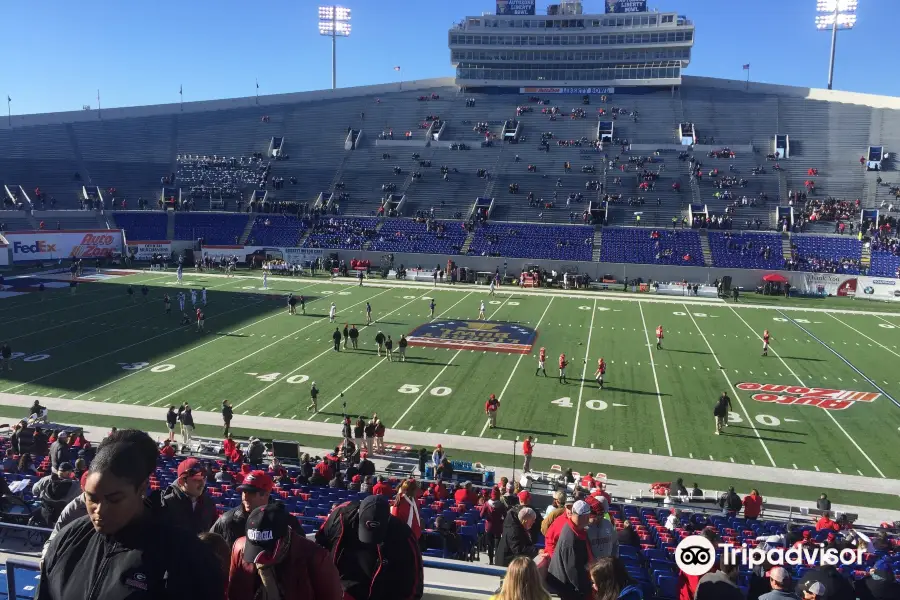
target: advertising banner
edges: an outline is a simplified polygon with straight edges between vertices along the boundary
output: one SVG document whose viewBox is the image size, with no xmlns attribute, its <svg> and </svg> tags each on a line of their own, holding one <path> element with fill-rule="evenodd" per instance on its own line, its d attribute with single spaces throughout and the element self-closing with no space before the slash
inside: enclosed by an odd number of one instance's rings
<svg viewBox="0 0 900 600">
<path fill-rule="evenodd" d="M 900 280 L 889 278 L 876 278 L 865 276 L 859 276 L 858 278 L 856 298 L 895 302 L 900 302 Z"/>
<path fill-rule="evenodd" d="M 22 231 L 5 234 L 12 251 L 13 262 L 23 262 L 72 258 L 96 258 L 107 257 L 124 250 L 124 238 L 122 230 L 85 230 L 39 231 Z"/>
<path fill-rule="evenodd" d="M 823 294 L 829 296 L 853 296 L 857 290 L 857 277 L 853 275 L 826 273 L 804 273 L 804 293 L 811 294 Z"/>
<path fill-rule="evenodd" d="M 536 14 L 535 5 L 536 7 L 536 0 L 496 0 L 496 13 L 498 16 L 503 15 L 530 15 L 532 16 Z"/>
<path fill-rule="evenodd" d="M 606 0 L 606 13 L 632 13 L 647 12 L 647 4 L 646 0 Z"/>
<path fill-rule="evenodd" d="M 238 256 L 239 263 L 247 263 L 247 257 L 255 253 L 265 253 L 276 256 L 280 254 L 282 259 L 291 264 L 297 264 L 307 261 L 311 261 L 324 256 L 328 249 L 319 248 L 275 247 L 231 245 L 215 246 L 209 246 L 203 245 L 202 250 L 203 256 L 218 257 Z"/>
<path fill-rule="evenodd" d="M 134 253 L 137 260 L 150 260 L 153 255 L 161 255 L 167 258 L 171 256 L 171 241 L 163 240 L 165 241 L 129 241 L 127 244 L 127 253 L 130 254 Z"/>
<path fill-rule="evenodd" d="M 519 89 L 521 94 L 575 94 L 584 95 L 593 94 L 602 95 L 615 93 L 615 87 L 523 87 Z"/>
<path fill-rule="evenodd" d="M 0 267 L 10 265 L 10 250 L 9 245 L 6 239 L 0 234 Z"/>
</svg>

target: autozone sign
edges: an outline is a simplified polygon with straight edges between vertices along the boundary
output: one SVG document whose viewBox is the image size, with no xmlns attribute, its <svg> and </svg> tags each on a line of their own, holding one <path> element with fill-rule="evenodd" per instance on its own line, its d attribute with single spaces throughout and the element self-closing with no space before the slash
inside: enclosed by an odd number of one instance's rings
<svg viewBox="0 0 900 600">
<path fill-rule="evenodd" d="M 13 252 L 13 262 L 21 262 L 58 259 L 74 257 L 83 258 L 97 258 L 109 256 L 123 250 L 123 235 L 121 230 L 80 230 L 78 231 L 31 231 L 13 232 L 6 235 Z"/>
<path fill-rule="evenodd" d="M 753 392 L 750 398 L 760 402 L 790 405 L 802 405 L 813 406 L 829 410 L 844 410 L 858 402 L 872 402 L 882 395 L 880 393 L 785 385 L 752 383 L 746 382 L 737 384 L 737 389 L 749 392 Z"/>
</svg>

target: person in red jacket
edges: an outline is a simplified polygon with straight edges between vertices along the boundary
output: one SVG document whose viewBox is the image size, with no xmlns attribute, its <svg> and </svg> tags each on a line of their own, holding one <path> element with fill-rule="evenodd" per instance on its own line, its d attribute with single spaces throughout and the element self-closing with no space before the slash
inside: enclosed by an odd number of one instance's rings
<svg viewBox="0 0 900 600">
<path fill-rule="evenodd" d="M 835 521 L 830 518 L 830 512 L 824 511 L 821 518 L 817 521 L 816 526 L 816 531 L 826 530 L 840 531 L 840 525 Z"/>
<path fill-rule="evenodd" d="M 391 515 L 403 522 L 411 529 L 416 540 L 420 539 L 421 533 L 421 522 L 416 501 L 416 495 L 419 488 L 416 479 L 407 479 L 402 483 L 395 499 L 391 507 Z"/>
<path fill-rule="evenodd" d="M 485 413 L 488 417 L 489 428 L 494 429 L 496 426 L 497 413 L 499 409 L 500 403 L 495 394 L 491 394 L 485 405 Z"/>
<path fill-rule="evenodd" d="M 327 550 L 293 531 L 288 522 L 288 514 L 281 503 L 273 503 L 253 510 L 247 520 L 247 535 L 238 539 L 232 549 L 229 581 L 227 587 L 227 599 L 274 598 L 305 600 L 343 600 L 344 594 L 339 573 Z"/>
<path fill-rule="evenodd" d="M 175 447 L 171 446 L 170 442 L 167 438 L 166 440 L 164 440 L 162 448 L 160 450 L 160 455 L 166 457 L 170 458 L 175 456 Z"/>
<path fill-rule="evenodd" d="M 762 511 L 763 500 L 757 489 L 752 489 L 750 494 L 744 497 L 742 504 L 744 508 L 744 515 L 746 519 L 756 520 L 760 515 Z"/>
<path fill-rule="evenodd" d="M 431 485 L 430 489 L 430 493 L 433 498 L 437 501 L 441 501 L 445 500 L 449 497 L 449 493 L 445 486 L 442 482 L 438 482 Z"/>
<path fill-rule="evenodd" d="M 457 504 L 469 504 L 473 506 L 477 504 L 477 493 L 473 490 L 471 482 L 466 482 L 463 487 L 458 487 L 454 493 L 454 499 Z"/>
<path fill-rule="evenodd" d="M 523 442 L 522 447 L 523 454 L 524 458 L 523 470 L 526 474 L 531 471 L 530 466 L 531 460 L 533 453 L 534 444 L 533 437 L 529 435 Z"/>
<path fill-rule="evenodd" d="M 372 493 L 375 495 L 381 495 L 391 497 L 395 494 L 392 487 L 386 483 L 383 476 L 378 476 L 377 483 L 373 486 Z"/>
<path fill-rule="evenodd" d="M 503 525 L 507 512 L 507 508 L 500 498 L 500 493 L 499 489 L 495 487 L 490 491 L 490 499 L 480 507 L 480 516 L 485 522 L 485 543 L 487 546 L 489 564 L 494 565 L 494 553 L 503 531 Z"/>
</svg>

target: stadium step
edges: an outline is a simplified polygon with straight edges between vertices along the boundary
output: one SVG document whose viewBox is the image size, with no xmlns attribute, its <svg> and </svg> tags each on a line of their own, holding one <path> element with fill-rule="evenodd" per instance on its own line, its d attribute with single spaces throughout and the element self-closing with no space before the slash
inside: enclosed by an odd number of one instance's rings
<svg viewBox="0 0 900 600">
<path fill-rule="evenodd" d="M 790 232 L 785 232 L 781 234 L 782 236 L 782 249 L 785 260 L 790 260 L 792 255 L 791 252 L 791 236 Z"/>
<path fill-rule="evenodd" d="M 600 261 L 602 242 L 602 227 L 596 227 L 593 239 L 592 254 L 592 262 L 598 262 Z"/>
<path fill-rule="evenodd" d="M 467 255 L 470 247 L 474 239 L 475 235 L 474 231 L 469 232 L 461 248 L 460 255 Z"/>
<path fill-rule="evenodd" d="M 713 266 L 714 263 L 708 239 L 708 230 L 702 227 L 699 231 L 700 242 L 705 266 Z"/>
<path fill-rule="evenodd" d="M 868 269 L 871 263 L 871 252 L 868 244 L 863 244 L 861 250 L 860 265 L 862 269 Z"/>
<path fill-rule="evenodd" d="M 374 231 L 377 233 L 383 228 L 384 224 L 384 220 L 379 220 L 375 227 Z M 364 242 L 363 249 L 368 250 L 371 248 L 372 240 Z"/>
<path fill-rule="evenodd" d="M 240 244 L 245 245 L 250 235 L 252 229 L 255 222 L 255 218 L 248 219 L 243 232 L 240 238 Z"/>
<path fill-rule="evenodd" d="M 175 211 L 170 209 L 167 212 L 166 237 L 166 239 L 170 240 L 175 239 Z"/>
</svg>

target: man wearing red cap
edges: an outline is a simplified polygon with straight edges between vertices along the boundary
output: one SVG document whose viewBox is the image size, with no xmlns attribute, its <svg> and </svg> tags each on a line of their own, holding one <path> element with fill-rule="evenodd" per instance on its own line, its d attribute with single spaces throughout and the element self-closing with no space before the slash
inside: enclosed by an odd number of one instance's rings
<svg viewBox="0 0 900 600">
<path fill-rule="evenodd" d="M 591 509 L 587 533 L 594 559 L 605 557 L 615 557 L 619 556 L 618 538 L 616 529 L 612 522 L 605 518 L 607 507 L 605 499 L 601 497 L 588 496 L 585 500 Z"/>
<path fill-rule="evenodd" d="M 187 458 L 179 464 L 177 470 L 177 478 L 162 495 L 162 503 L 166 510 L 180 526 L 196 535 L 209 530 L 216 519 L 216 513 L 215 504 L 211 497 L 205 493 L 206 477 L 206 468 L 197 458 Z"/>
<path fill-rule="evenodd" d="M 269 504 L 258 507 L 250 513 L 246 521 L 246 535 L 237 540 L 232 549 L 227 597 L 235 599 L 252 598 L 278 599 L 341 600 L 344 596 L 339 573 L 327 551 L 293 529 L 289 523 L 289 515 L 282 504 Z"/>
<path fill-rule="evenodd" d="M 237 488 L 241 493 L 241 504 L 234 508 L 223 513 L 212 526 L 211 531 L 222 536 L 230 548 L 240 538 L 246 535 L 248 516 L 256 509 L 267 505 L 270 501 L 274 483 L 269 474 L 261 470 L 256 470 L 249 473 Z M 300 535 L 304 535 L 302 528 L 296 517 L 288 513 L 287 520 L 290 527 Z"/>
<path fill-rule="evenodd" d="M 495 394 L 491 394 L 485 405 L 485 413 L 488 417 L 489 428 L 493 430 L 496 426 L 496 418 L 500 403 Z"/>
</svg>

